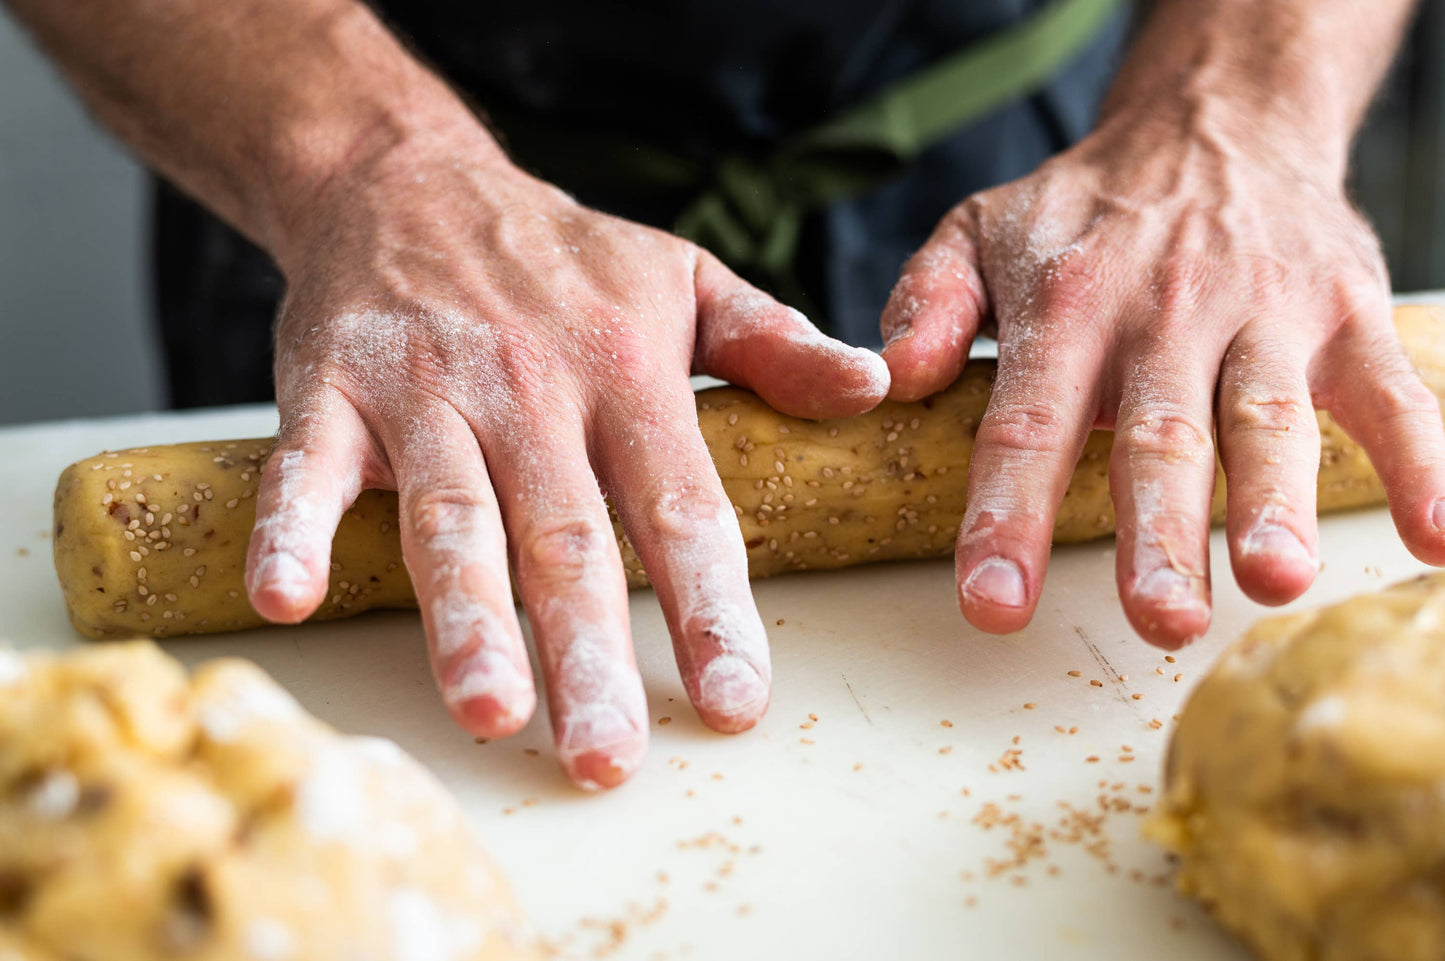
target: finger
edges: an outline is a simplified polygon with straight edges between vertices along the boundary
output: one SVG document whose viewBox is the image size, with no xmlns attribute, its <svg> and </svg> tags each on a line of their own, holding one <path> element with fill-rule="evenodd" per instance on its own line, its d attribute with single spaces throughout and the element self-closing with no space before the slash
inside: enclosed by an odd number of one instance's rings
<svg viewBox="0 0 1445 961">
<path fill-rule="evenodd" d="M 298 406 L 303 412 L 289 419 L 262 471 L 257 497 L 256 521 L 247 553 L 246 589 L 254 610 L 270 621 L 295 624 L 310 616 L 324 600 L 329 583 L 331 547 L 339 519 L 362 489 L 362 472 L 373 443 L 363 421 L 343 395 L 324 387 L 320 392 Z"/>
<path fill-rule="evenodd" d="M 1120 374 L 1120 398 L 1110 465 L 1110 483 L 1117 520 L 1116 576 L 1125 613 L 1134 629 L 1150 643 L 1173 649 L 1205 632 L 1210 620 L 1208 534 L 1215 470 L 1211 425 L 1216 360 L 1206 356 L 1207 347 L 1186 336 L 1170 337 L 1167 333 L 1124 354 L 1138 358 Z"/>
<path fill-rule="evenodd" d="M 893 378 L 889 398 L 900 401 L 915 401 L 947 387 L 960 375 L 986 310 L 986 291 L 976 264 L 976 247 L 973 221 L 965 206 L 952 211 L 938 226 L 927 242 L 904 266 L 882 314 L 881 327 L 885 345 L 882 354 Z"/>
<path fill-rule="evenodd" d="M 590 789 L 617 787 L 641 766 L 647 743 L 646 699 L 631 646 L 626 586 L 620 557 L 606 508 L 587 458 L 582 424 L 537 416 L 531 423 L 511 423 L 508 431 L 485 432 L 489 460 L 506 466 L 497 476 L 520 595 L 527 610 L 547 685 L 550 714 L 559 761 L 573 782 Z"/>
<path fill-rule="evenodd" d="M 535 711 L 536 695 L 531 668 L 512 599 L 502 523 L 481 451 L 469 424 L 451 407 L 437 404 L 395 419 L 386 440 L 387 453 L 398 480 L 402 549 L 426 628 L 433 671 L 449 712 L 461 727 L 479 737 L 503 737 L 522 729 Z"/>
<path fill-rule="evenodd" d="M 697 327 L 693 370 L 724 379 L 755 392 L 776 409 L 793 416 L 815 419 L 852 416 L 873 408 L 888 394 L 888 368 L 877 354 L 824 336 L 802 313 L 787 307 L 738 278 L 711 254 L 701 251 L 696 271 Z"/>
<path fill-rule="evenodd" d="M 1023 323 L 1003 328 L 998 372 L 989 406 L 979 425 L 969 471 L 967 506 L 956 549 L 956 569 L 960 606 L 966 618 L 978 628 L 998 634 L 1018 630 L 1027 624 L 1037 603 L 1050 550 L 1054 519 L 1096 410 L 1101 347 L 1088 336 L 1066 329 L 1085 325 L 1056 324 L 1029 335 Z M 1070 377 L 1057 376 L 1066 369 Z"/>
<path fill-rule="evenodd" d="M 1281 604 L 1294 599 L 1308 589 L 1319 569 L 1316 512 L 1316 491 L 1320 449 L 1319 432 L 1303 360 L 1269 338 L 1254 337 L 1247 326 L 1225 355 L 1218 395 L 1220 454 L 1228 484 L 1226 529 L 1235 576 L 1245 594 L 1263 604 Z"/>
<path fill-rule="evenodd" d="M 1445 565 L 1445 437 L 1438 400 L 1423 383 L 1405 355 L 1390 324 L 1387 304 L 1378 316 L 1363 317 L 1347 325 L 1317 363 L 1312 379 L 1324 404 L 1341 426 L 1364 448 L 1385 489 L 1391 513 L 1402 540 L 1414 555 L 1429 564 Z"/>
<path fill-rule="evenodd" d="M 750 591 L 746 552 L 736 515 L 723 489 L 698 428 L 692 395 L 684 379 L 647 406 L 656 413 L 657 425 L 640 429 L 635 415 L 617 405 L 602 410 L 603 463 L 606 482 L 630 540 L 650 577 L 666 616 L 684 686 L 701 719 L 712 729 L 731 734 L 753 727 L 768 706 L 771 673 L 766 632 Z"/>
</svg>

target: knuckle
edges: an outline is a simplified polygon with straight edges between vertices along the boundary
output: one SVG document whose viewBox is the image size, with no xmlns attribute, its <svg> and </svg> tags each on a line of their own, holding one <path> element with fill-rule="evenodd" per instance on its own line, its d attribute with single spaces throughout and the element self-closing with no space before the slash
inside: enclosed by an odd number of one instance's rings
<svg viewBox="0 0 1445 961">
<path fill-rule="evenodd" d="M 1288 303 L 1291 299 L 1293 273 L 1289 264 L 1278 256 L 1260 254 L 1246 258 L 1243 267 L 1250 279 L 1250 288 L 1256 302 L 1262 305 L 1275 305 Z"/>
<path fill-rule="evenodd" d="M 1129 458 L 1161 459 L 1170 462 L 1202 462 L 1213 458 L 1213 443 L 1211 433 L 1193 418 L 1183 412 L 1156 409 L 1134 413 L 1122 420 L 1116 428 L 1116 437 Z"/>
<path fill-rule="evenodd" d="M 1053 406 L 1039 402 L 1017 402 L 991 408 L 980 424 L 976 437 L 976 444 L 995 446 L 1015 451 L 1040 453 L 1057 452 L 1066 440 L 1066 428 L 1063 418 Z"/>
<path fill-rule="evenodd" d="M 1166 317 L 1192 316 L 1199 309 L 1208 285 L 1210 269 L 1206 263 L 1192 256 L 1171 258 L 1159 267 L 1155 276 L 1154 293 L 1158 310 Z"/>
<path fill-rule="evenodd" d="M 1330 301 L 1335 315 L 1347 324 L 1378 324 L 1391 330 L 1388 285 L 1366 271 L 1357 271 L 1335 279 L 1330 289 Z"/>
<path fill-rule="evenodd" d="M 474 527 L 478 513 L 494 506 L 494 501 L 483 491 L 475 488 L 459 487 L 446 487 L 425 490 L 411 498 L 407 511 L 407 517 L 415 536 L 427 542 L 463 533 Z"/>
<path fill-rule="evenodd" d="M 566 580 L 577 580 L 593 569 L 612 540 L 611 531 L 605 529 L 597 522 L 583 517 L 538 522 L 525 536 L 522 558 L 530 575 L 540 574 Z"/>
<path fill-rule="evenodd" d="M 1437 422 L 1441 417 L 1439 401 L 1413 372 L 1403 370 L 1380 378 L 1372 391 L 1368 413 L 1388 422 L 1408 421 L 1426 418 Z"/>
<path fill-rule="evenodd" d="M 651 527 L 661 535 L 670 539 L 693 540 L 715 537 L 723 528 L 721 520 L 736 524 L 731 506 L 710 491 L 689 484 L 665 489 L 651 497 L 646 508 L 646 518 Z"/>
<path fill-rule="evenodd" d="M 1290 392 L 1247 390 L 1239 393 L 1230 400 L 1224 412 L 1231 430 L 1276 434 L 1295 432 L 1315 423 L 1312 405 L 1296 394 Z"/>
<path fill-rule="evenodd" d="M 1041 265 L 1039 304 L 1045 314 L 1059 314 L 1071 316 L 1087 314 L 1100 298 L 1100 282 L 1097 267 L 1092 256 L 1077 250 L 1071 250 L 1048 257 Z"/>
</svg>

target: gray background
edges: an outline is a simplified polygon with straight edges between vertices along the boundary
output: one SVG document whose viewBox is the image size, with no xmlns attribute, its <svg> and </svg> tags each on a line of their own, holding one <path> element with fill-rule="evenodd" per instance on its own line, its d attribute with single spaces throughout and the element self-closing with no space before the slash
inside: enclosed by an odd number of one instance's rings
<svg viewBox="0 0 1445 961">
<path fill-rule="evenodd" d="M 89 121 L 56 74 L 0 6 L 0 423 L 155 409 L 163 402 L 157 353 L 149 328 L 145 276 L 144 178 L 139 168 Z"/>
<path fill-rule="evenodd" d="M 125 413 L 158 408 L 164 402 L 156 344 L 149 322 L 144 176 L 134 162 L 90 122 L 54 72 L 0 6 L 0 423 Z M 1381 233 L 1398 291 L 1445 286 L 1445 78 L 1440 53 L 1445 47 L 1445 0 L 1428 0 L 1389 86 L 1361 139 L 1354 175 L 1355 194 Z"/>
</svg>

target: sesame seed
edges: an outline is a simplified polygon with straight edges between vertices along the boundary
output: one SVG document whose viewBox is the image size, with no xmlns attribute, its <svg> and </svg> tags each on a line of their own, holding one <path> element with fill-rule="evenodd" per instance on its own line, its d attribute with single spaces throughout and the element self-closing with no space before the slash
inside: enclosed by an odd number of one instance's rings
<svg viewBox="0 0 1445 961">
<path fill-rule="evenodd" d="M 135 550 L 129 552 L 130 559 L 134 562 L 138 562 L 141 560 L 142 556 L 140 552 Z"/>
<path fill-rule="evenodd" d="M 1076 678 L 1081 677 L 1081 671 L 1075 670 L 1071 670 L 1067 672 L 1068 676 Z"/>
<path fill-rule="evenodd" d="M 1089 683 L 1093 687 L 1102 687 L 1103 685 L 1101 681 L 1096 679 L 1091 679 Z"/>
</svg>

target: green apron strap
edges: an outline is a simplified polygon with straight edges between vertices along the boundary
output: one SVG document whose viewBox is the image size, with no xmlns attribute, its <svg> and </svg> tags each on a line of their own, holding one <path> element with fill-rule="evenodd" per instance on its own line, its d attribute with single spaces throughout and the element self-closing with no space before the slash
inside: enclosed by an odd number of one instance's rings
<svg viewBox="0 0 1445 961">
<path fill-rule="evenodd" d="M 807 212 L 879 186 L 920 154 L 978 118 L 1038 89 L 1096 37 L 1126 0 L 1055 0 L 1022 23 L 992 36 L 887 87 L 843 115 L 786 140 L 769 158 L 758 160 L 733 154 L 720 158 L 712 168 L 664 149 L 614 136 L 580 134 L 494 118 L 518 158 L 565 182 L 611 186 L 650 192 L 686 192 L 695 196 L 677 219 L 675 232 L 713 251 L 734 268 L 770 284 L 778 295 L 806 311 L 801 287 L 793 270 L 799 233 Z"/>
<path fill-rule="evenodd" d="M 914 157 L 986 114 L 1037 89 L 1098 35 L 1123 0 L 1057 0 L 1027 20 L 891 85 L 845 114 L 786 141 L 767 162 L 757 163 L 730 156 L 720 161 L 712 183 L 680 214 L 675 231 L 713 251 L 737 269 L 766 280 L 780 297 L 811 314 L 793 268 L 800 226 L 808 211 L 875 187 L 905 167 Z"/>
<path fill-rule="evenodd" d="M 785 144 L 776 159 L 784 166 L 805 165 L 813 154 L 839 157 L 853 151 L 880 152 L 903 164 L 973 121 L 1039 88 L 1098 35 L 1121 0 L 1056 0 L 1022 23 L 988 38 L 948 58 L 891 85 L 837 119 L 817 126 Z M 821 193 L 839 190 L 842 185 L 835 182 L 809 192 Z"/>
</svg>

